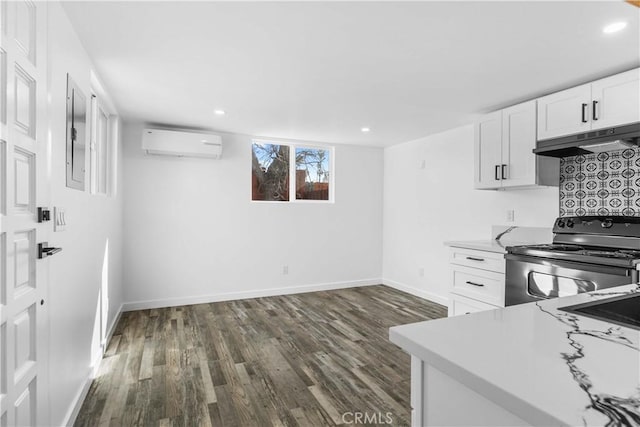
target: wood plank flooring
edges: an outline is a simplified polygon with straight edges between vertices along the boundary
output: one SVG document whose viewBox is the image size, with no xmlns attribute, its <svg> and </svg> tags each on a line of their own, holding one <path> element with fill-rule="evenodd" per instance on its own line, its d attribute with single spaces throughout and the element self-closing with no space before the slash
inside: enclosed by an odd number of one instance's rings
<svg viewBox="0 0 640 427">
<path fill-rule="evenodd" d="M 371 424 L 388 422 L 387 412 L 395 425 L 410 425 L 410 357 L 388 340 L 388 327 L 445 316 L 447 308 L 380 285 L 340 290 L 129 312 L 123 313 L 76 421 L 75 426 L 313 426 L 338 425 L 353 422 L 356 413 L 368 414 Z"/>
</svg>

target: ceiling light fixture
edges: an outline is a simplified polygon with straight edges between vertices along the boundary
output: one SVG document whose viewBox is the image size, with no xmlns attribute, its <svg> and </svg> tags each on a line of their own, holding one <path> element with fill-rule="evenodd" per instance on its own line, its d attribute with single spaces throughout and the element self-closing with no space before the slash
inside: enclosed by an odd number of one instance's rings
<svg viewBox="0 0 640 427">
<path fill-rule="evenodd" d="M 223 110 L 217 109 L 218 110 L 214 110 L 214 114 L 217 115 L 224 115 L 227 113 Z"/>
<path fill-rule="evenodd" d="M 606 34 L 610 34 L 618 32 L 625 28 L 627 26 L 627 22 L 622 21 L 618 22 L 612 23 L 604 27 L 602 31 Z"/>
<path fill-rule="evenodd" d="M 366 127 L 362 127 L 361 130 L 364 133 L 370 132 L 370 128 Z"/>
</svg>

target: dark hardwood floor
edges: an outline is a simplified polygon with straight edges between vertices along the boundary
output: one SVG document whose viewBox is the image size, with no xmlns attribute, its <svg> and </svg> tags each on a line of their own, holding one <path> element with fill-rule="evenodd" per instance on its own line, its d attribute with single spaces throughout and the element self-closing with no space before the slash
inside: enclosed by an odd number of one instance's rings
<svg viewBox="0 0 640 427">
<path fill-rule="evenodd" d="M 410 425 L 410 357 L 388 340 L 388 327 L 445 316 L 447 308 L 380 285 L 349 289 L 128 312 L 123 313 L 76 421 L 75 426 L 269 426 L 318 426 L 351 423 L 357 413 L 368 414 L 368 421 L 385 423 L 392 419 L 393 425 Z"/>
</svg>

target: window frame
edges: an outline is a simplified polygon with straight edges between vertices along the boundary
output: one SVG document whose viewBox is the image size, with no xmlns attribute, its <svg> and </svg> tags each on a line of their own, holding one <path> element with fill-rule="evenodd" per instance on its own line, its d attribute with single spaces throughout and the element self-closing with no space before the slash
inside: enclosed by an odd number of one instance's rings
<svg viewBox="0 0 640 427">
<path fill-rule="evenodd" d="M 250 148 L 253 151 L 253 144 L 267 144 L 285 146 L 289 146 L 289 200 L 284 200 L 280 201 L 274 200 L 254 200 L 251 188 L 251 183 L 252 175 L 250 174 L 249 196 L 251 202 L 284 204 L 288 203 L 311 204 L 335 204 L 335 146 L 315 143 L 306 143 L 283 141 L 268 139 L 264 139 L 252 138 Z M 296 198 L 296 148 L 315 149 L 329 151 L 329 188 L 327 200 L 307 199 L 300 199 Z"/>
<path fill-rule="evenodd" d="M 90 194 L 101 197 L 113 198 L 117 197 L 119 181 L 118 172 L 120 165 L 119 155 L 120 147 L 120 122 L 117 110 L 111 98 L 104 88 L 99 78 L 93 70 L 90 71 L 90 90 L 91 100 L 87 126 L 90 133 L 89 143 L 87 147 L 89 160 L 89 184 L 88 189 Z M 102 111 L 106 118 L 106 132 L 105 151 L 106 161 L 105 192 L 98 192 L 96 169 L 97 164 L 95 139 L 97 130 L 97 114 L 98 108 Z"/>
<path fill-rule="evenodd" d="M 115 162 L 117 139 L 117 117 L 111 111 L 108 102 L 104 102 L 97 93 L 99 91 L 91 90 L 90 132 L 89 155 L 89 162 L 90 194 L 98 196 L 111 197 L 115 197 L 115 184 L 114 179 L 116 166 Z M 99 172 L 101 163 L 99 157 L 100 153 L 104 155 L 104 166 L 105 170 L 104 179 L 104 192 L 100 188 Z M 105 128 L 105 140 L 99 142 L 98 139 L 100 113 L 106 119 L 104 124 Z M 98 145 L 102 146 L 100 151 Z"/>
</svg>

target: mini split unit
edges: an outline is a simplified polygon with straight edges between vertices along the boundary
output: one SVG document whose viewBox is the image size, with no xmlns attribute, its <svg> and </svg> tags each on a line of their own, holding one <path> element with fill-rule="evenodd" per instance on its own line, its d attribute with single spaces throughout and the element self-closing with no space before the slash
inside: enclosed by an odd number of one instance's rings
<svg viewBox="0 0 640 427">
<path fill-rule="evenodd" d="M 171 156 L 184 157 L 195 157 L 217 159 L 221 158 L 222 152 L 222 141 L 219 135 L 204 133 L 200 133 L 185 131 L 154 129 L 145 129 L 143 134 L 142 143 L 142 147 L 147 154 Z"/>
</svg>

